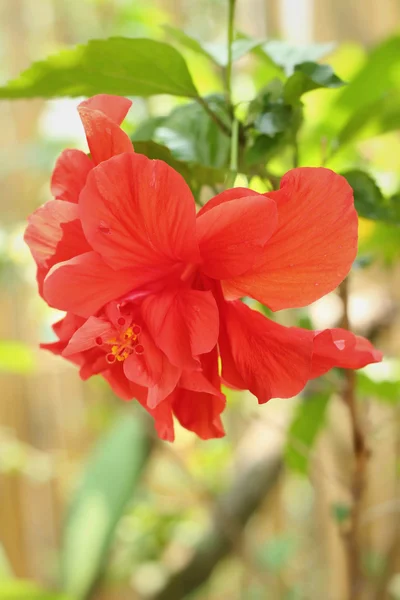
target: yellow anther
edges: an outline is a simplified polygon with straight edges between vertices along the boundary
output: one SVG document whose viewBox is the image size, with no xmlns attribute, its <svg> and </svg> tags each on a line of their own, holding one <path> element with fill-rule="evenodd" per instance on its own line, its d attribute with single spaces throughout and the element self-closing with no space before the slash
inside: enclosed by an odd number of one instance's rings
<svg viewBox="0 0 400 600">
<path fill-rule="evenodd" d="M 115 360 L 122 361 L 132 354 L 139 338 L 141 330 L 137 325 L 132 325 L 134 326 L 128 328 L 123 332 L 119 333 L 119 338 L 113 338 L 104 343 L 111 345 L 111 351 L 110 355 L 115 356 Z"/>
<path fill-rule="evenodd" d="M 125 331 L 123 336 L 125 340 L 128 340 L 134 337 L 133 331 L 131 327 L 130 327 Z"/>
</svg>

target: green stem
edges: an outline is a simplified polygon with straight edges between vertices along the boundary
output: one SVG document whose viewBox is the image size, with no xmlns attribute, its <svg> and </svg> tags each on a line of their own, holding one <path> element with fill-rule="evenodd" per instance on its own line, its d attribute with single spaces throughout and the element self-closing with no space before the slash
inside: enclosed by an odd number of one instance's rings
<svg viewBox="0 0 400 600">
<path fill-rule="evenodd" d="M 293 147 L 293 167 L 296 168 L 299 166 L 299 148 L 298 146 L 297 135 L 294 140 Z"/>
<path fill-rule="evenodd" d="M 221 119 L 210 107 L 206 100 L 198 95 L 195 99 L 204 109 L 210 117 L 216 124 L 227 136 L 231 135 L 230 129 Z"/>
<path fill-rule="evenodd" d="M 232 47 L 234 35 L 234 24 L 235 16 L 236 0 L 229 0 L 228 17 L 228 58 L 226 70 L 225 84 L 226 92 L 226 97 L 228 105 L 231 106 L 232 102 L 231 103 L 232 73 Z"/>
<path fill-rule="evenodd" d="M 230 158 L 230 172 L 227 178 L 226 183 L 226 188 L 229 188 L 233 186 L 238 172 L 238 160 L 239 138 L 239 122 L 235 117 L 232 123 L 231 139 Z"/>
<path fill-rule="evenodd" d="M 230 164 L 230 170 L 237 174 L 238 168 L 238 152 L 239 130 L 239 121 L 235 118 L 232 124 L 231 141 Z"/>
</svg>

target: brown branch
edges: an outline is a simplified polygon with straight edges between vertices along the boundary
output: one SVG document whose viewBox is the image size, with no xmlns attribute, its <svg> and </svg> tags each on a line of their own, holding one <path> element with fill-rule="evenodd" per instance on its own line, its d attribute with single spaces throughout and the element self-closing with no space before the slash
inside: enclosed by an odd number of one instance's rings
<svg viewBox="0 0 400 600">
<path fill-rule="evenodd" d="M 216 124 L 226 135 L 230 137 L 231 133 L 230 127 L 224 123 L 224 121 L 220 118 L 218 114 L 213 111 L 205 99 L 199 96 L 198 95 L 195 99 L 204 109 L 210 117 Z"/>
<path fill-rule="evenodd" d="M 349 600 L 359 600 L 362 594 L 363 580 L 361 561 L 361 549 L 359 533 L 360 529 L 360 519 L 362 503 L 362 497 L 365 486 L 367 464 L 370 453 L 368 449 L 362 425 L 359 417 L 356 396 L 356 376 L 354 370 L 349 369 L 345 370 L 345 384 L 343 392 L 343 399 L 349 410 L 354 458 L 354 467 L 352 483 L 352 509 L 350 519 L 349 528 L 346 534 L 346 545 L 349 591 Z M 349 329 L 349 280 L 347 277 L 340 286 L 340 293 L 344 310 L 342 322 L 342 327 Z"/>
<path fill-rule="evenodd" d="M 261 460 L 251 466 L 240 476 L 236 480 L 229 491 L 218 500 L 213 513 L 211 526 L 196 549 L 188 563 L 179 571 L 172 575 L 165 585 L 159 592 L 152 596 L 152 600 L 181 600 L 207 581 L 216 565 L 225 557 L 234 550 L 247 522 L 269 492 L 274 488 L 282 468 L 282 461 L 280 453 L 276 452 L 266 460 Z"/>
</svg>

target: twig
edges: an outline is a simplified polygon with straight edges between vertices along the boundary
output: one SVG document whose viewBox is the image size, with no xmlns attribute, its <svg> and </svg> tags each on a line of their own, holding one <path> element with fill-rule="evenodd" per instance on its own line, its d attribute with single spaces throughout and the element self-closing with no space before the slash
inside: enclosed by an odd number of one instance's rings
<svg viewBox="0 0 400 600">
<path fill-rule="evenodd" d="M 356 400 L 356 376 L 354 370 L 346 369 L 345 374 L 345 384 L 343 394 L 343 399 L 349 410 L 354 456 L 354 468 L 352 484 L 352 508 L 349 528 L 346 534 L 346 543 L 349 589 L 349 600 L 357 600 L 361 598 L 363 578 L 361 564 L 361 551 L 359 535 L 360 529 L 360 520 L 362 504 L 362 497 L 365 486 L 366 476 L 366 470 L 369 454 L 363 429 L 359 418 Z M 342 327 L 349 329 L 349 280 L 347 277 L 340 286 L 340 295 L 343 302 L 343 312 Z"/>
<path fill-rule="evenodd" d="M 217 502 L 212 519 L 212 524 L 193 554 L 188 563 L 179 571 L 174 574 L 160 591 L 152 596 L 152 600 L 181 600 L 207 581 L 216 565 L 234 549 L 248 520 L 277 482 L 282 466 L 282 460 L 279 451 L 270 456 L 267 460 L 263 459 L 254 464 L 236 480 L 231 489 Z"/>
<path fill-rule="evenodd" d="M 204 97 L 197 96 L 195 99 L 204 109 L 210 117 L 216 124 L 227 136 L 231 137 L 231 132 L 230 128 L 211 108 L 207 102 Z"/>
<path fill-rule="evenodd" d="M 398 517 L 394 522 L 393 535 L 389 548 L 386 554 L 386 559 L 384 568 L 377 582 L 377 583 L 373 600 L 380 600 L 384 598 L 389 586 L 390 580 L 396 571 L 396 566 L 400 552 L 400 521 Z M 394 501 L 389 501 L 386 505 L 397 502 L 397 505 L 399 503 L 400 481 L 397 477 L 396 484 L 396 497 Z M 398 435 L 396 442 L 396 464 L 398 464 L 400 457 L 400 435 Z M 397 427 L 400 423 L 400 412 L 397 408 Z M 379 510 L 379 506 L 375 508 Z M 396 509 L 395 505 L 392 509 Z"/>
</svg>

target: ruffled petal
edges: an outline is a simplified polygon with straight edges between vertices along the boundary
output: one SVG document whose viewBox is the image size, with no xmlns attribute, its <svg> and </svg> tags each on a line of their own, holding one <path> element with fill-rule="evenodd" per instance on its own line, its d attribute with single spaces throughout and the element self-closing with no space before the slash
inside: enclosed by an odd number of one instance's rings
<svg viewBox="0 0 400 600">
<path fill-rule="evenodd" d="M 146 332 L 142 332 L 140 340 L 145 352 L 141 354 L 132 353 L 124 362 L 124 373 L 129 380 L 148 389 L 147 404 L 149 408 L 153 409 L 169 395 L 173 391 L 177 384 L 182 370 L 171 364 L 165 355 L 156 347 L 151 338 Z"/>
<path fill-rule="evenodd" d="M 57 355 L 62 355 L 71 338 L 74 334 L 84 323 L 85 319 L 71 313 L 67 313 L 62 319 L 53 324 L 52 329 L 59 339 L 59 341 L 47 343 L 41 343 L 39 348 L 45 349 Z M 77 365 L 82 366 L 85 361 L 83 354 L 80 351 L 67 357 L 69 361 Z"/>
<path fill-rule="evenodd" d="M 97 348 L 92 348 L 82 353 L 79 354 L 82 357 L 82 361 L 79 372 L 80 378 L 85 381 L 94 375 L 100 374 L 106 370 L 107 370 L 109 366 L 106 360 L 104 352 Z M 75 357 L 79 355 L 77 354 L 73 354 L 66 357 L 69 360 L 71 360 L 71 356 Z"/>
<path fill-rule="evenodd" d="M 106 370 L 102 372 L 102 375 L 109 384 L 115 394 L 120 398 L 126 401 L 136 399 L 143 404 L 145 402 L 147 395 L 147 389 L 132 382 L 126 377 L 123 367 L 123 363 L 119 362 L 114 364 Z"/>
<path fill-rule="evenodd" d="M 278 204 L 278 227 L 267 244 L 263 255 L 248 272 L 223 284 L 225 295 L 229 299 L 245 296 L 251 296 L 274 310 L 304 306 L 316 300 L 332 290 L 342 281 L 349 271 L 357 251 L 357 214 L 354 208 L 352 189 L 344 178 L 325 168 L 299 168 L 288 172 L 282 179 L 280 191 L 269 194 Z"/>
<path fill-rule="evenodd" d="M 343 329 L 336 328 L 324 330 L 320 332 L 312 332 L 314 336 L 314 348 L 312 362 L 311 378 L 318 377 L 334 367 L 353 369 L 359 369 L 371 363 L 381 362 L 383 356 L 381 352 L 375 349 L 369 340 Z"/>
<path fill-rule="evenodd" d="M 172 408 L 170 402 L 165 401 L 160 404 L 153 410 L 147 409 L 149 413 L 153 416 L 155 423 L 155 428 L 159 438 L 165 441 L 174 441 L 175 437 L 173 418 Z"/>
<path fill-rule="evenodd" d="M 62 262 L 91 250 L 89 245 L 85 238 L 79 218 L 77 205 L 59 200 L 51 200 L 35 211 L 29 218 L 24 238 L 38 267 L 37 278 L 40 292 L 42 293 L 43 281 L 50 268 L 57 263 Z"/>
<path fill-rule="evenodd" d="M 119 126 L 131 106 L 131 102 L 123 97 L 100 94 L 80 103 L 78 107 L 78 111 L 84 127 L 88 144 L 93 162 L 97 164 L 108 159 L 113 156 L 126 152 L 133 152 L 133 148 L 132 143 L 129 137 Z"/>
<path fill-rule="evenodd" d="M 96 252 L 88 252 L 70 260 L 58 264 L 52 267 L 45 280 L 43 290 L 45 299 L 49 305 L 62 310 L 70 311 L 77 315 L 84 317 L 89 317 L 93 315 L 109 301 L 117 299 L 131 290 L 137 282 L 136 274 L 129 270 L 115 271 L 108 266 Z"/>
<path fill-rule="evenodd" d="M 218 372 L 218 354 L 215 347 L 213 351 L 201 357 L 202 371 L 184 372 L 179 382 L 179 386 L 169 398 L 175 415 L 183 427 L 194 432 L 202 439 L 207 439 L 223 437 L 225 433 L 220 416 L 224 409 L 226 404 L 225 396 L 220 392 L 220 380 Z"/>
<path fill-rule="evenodd" d="M 74 149 L 67 149 L 62 152 L 57 161 L 51 179 L 51 190 L 52 194 L 56 199 L 78 204 L 79 199 L 79 195 L 85 184 L 89 172 L 94 166 L 93 162 L 84 152 Z"/>
<path fill-rule="evenodd" d="M 216 207 L 225 202 L 241 198 L 253 196 L 262 195 L 248 188 L 240 187 L 225 190 L 218 194 L 212 198 L 201 208 L 197 214 L 197 218 L 198 217 L 202 216 L 210 210 Z"/>
<path fill-rule="evenodd" d="M 115 328 L 111 325 L 109 321 L 95 317 L 90 317 L 86 321 L 72 336 L 66 348 L 63 353 L 64 356 L 68 356 L 75 353 L 85 351 L 102 344 L 95 340 L 99 340 L 108 341 L 115 333 Z"/>
<path fill-rule="evenodd" d="M 263 403 L 274 397 L 288 398 L 293 396 L 301 391 L 310 377 L 311 363 L 313 344 L 308 332 L 299 328 L 288 328 L 280 325 L 268 319 L 258 312 L 251 309 L 239 301 L 225 303 L 220 313 L 222 325 L 221 330 L 221 338 L 226 338 L 220 346 L 222 365 L 222 378 L 236 387 L 243 387 L 236 384 L 244 383 L 244 388 L 249 390 L 258 398 L 259 403 Z M 229 377 L 232 371 L 232 365 L 239 376 L 239 381 L 235 380 L 231 382 Z M 230 350 L 227 356 L 225 350 L 226 346 Z M 228 368 L 224 368 L 226 360 Z"/>
<path fill-rule="evenodd" d="M 114 122 L 120 125 L 125 118 L 132 104 L 132 101 L 124 97 L 106 94 L 98 94 L 87 99 L 87 100 L 80 102 L 78 109 L 87 109 L 96 110 L 101 112 Z"/>
<path fill-rule="evenodd" d="M 72 313 L 67 313 L 64 317 L 52 325 L 53 330 L 60 340 L 68 341 L 76 331 L 79 328 L 85 323 L 85 319 L 76 315 Z"/>
<path fill-rule="evenodd" d="M 141 404 L 154 419 L 154 425 L 159 438 L 165 441 L 174 441 L 175 437 L 173 417 L 172 409 L 170 399 L 173 395 L 173 392 L 169 397 L 153 409 L 149 408 L 147 404 L 147 399 L 138 398 Z M 147 396 L 147 389 L 146 394 Z"/>
<path fill-rule="evenodd" d="M 146 269 L 150 271 L 154 279 L 164 276 L 185 263 L 196 263 L 200 261 L 195 228 L 195 207 L 194 200 L 189 188 L 182 177 L 164 162 L 150 159 L 142 155 L 134 154 L 125 154 L 111 159 L 92 170 L 80 198 L 80 210 L 83 228 L 87 238 L 95 250 L 99 252 L 110 266 L 116 269 L 130 267 L 140 270 Z"/>
<path fill-rule="evenodd" d="M 215 279 L 226 279 L 234 277 L 248 271 L 262 254 L 264 247 L 276 228 L 277 224 L 277 211 L 275 202 L 271 199 L 261 195 L 253 195 L 222 202 L 197 218 L 197 237 L 203 262 L 202 271 L 208 276 Z"/>
<path fill-rule="evenodd" d="M 193 357 L 210 352 L 217 342 L 219 327 L 219 318 L 217 305 L 211 292 L 181 288 L 173 290 L 168 290 L 147 297 L 143 301 L 141 310 L 143 318 L 156 344 L 166 355 L 173 364 L 183 368 L 196 368 L 199 364 Z"/>
</svg>

